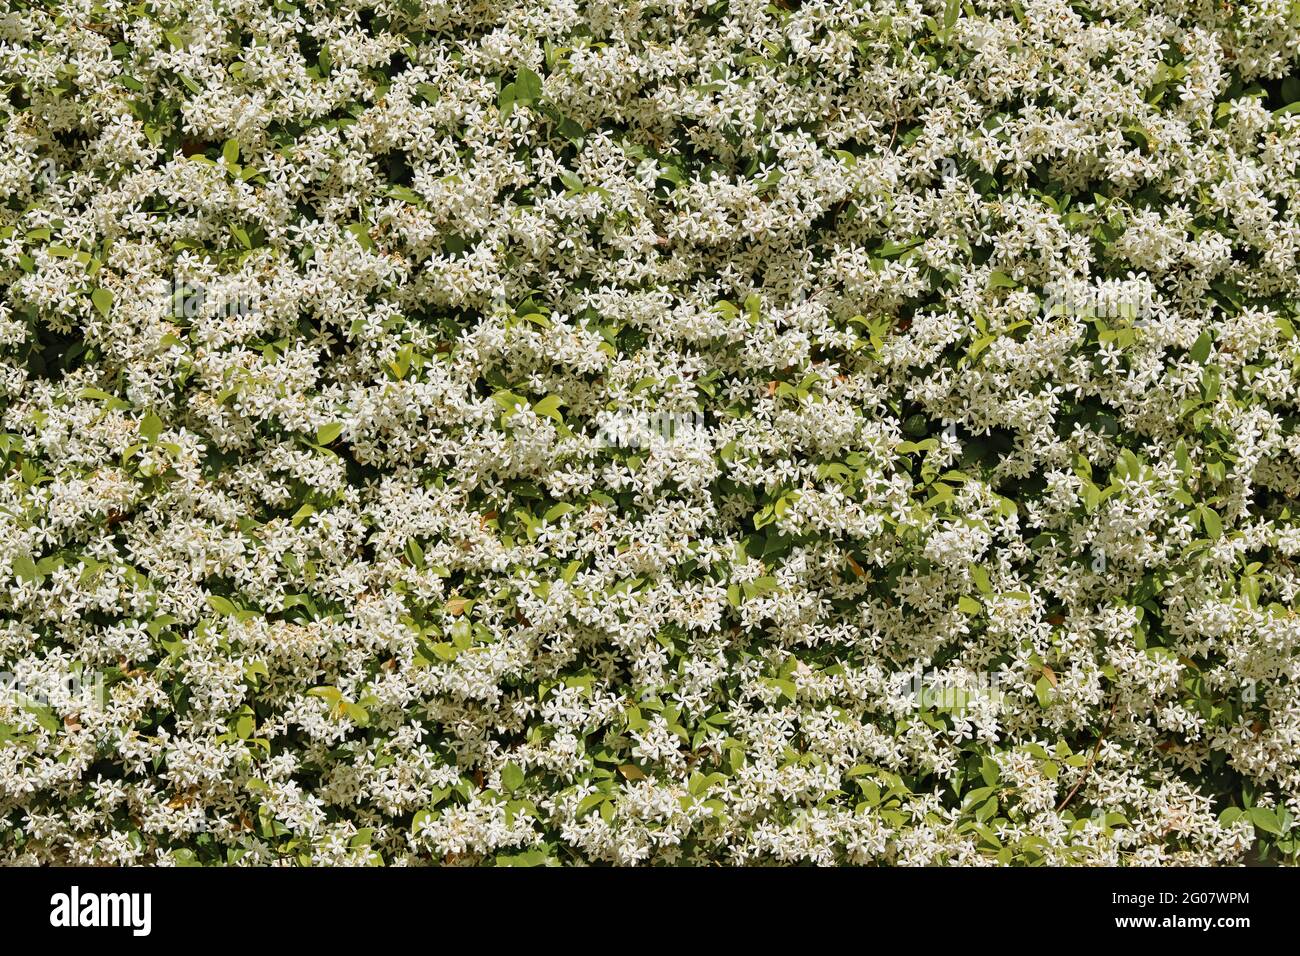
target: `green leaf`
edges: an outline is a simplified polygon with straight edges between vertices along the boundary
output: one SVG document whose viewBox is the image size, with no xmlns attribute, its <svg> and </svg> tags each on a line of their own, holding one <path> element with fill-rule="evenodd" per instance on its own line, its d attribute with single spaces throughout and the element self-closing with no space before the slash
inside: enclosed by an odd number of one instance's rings
<svg viewBox="0 0 1300 956">
<path fill-rule="evenodd" d="M 28 705 L 23 708 L 35 715 L 38 722 L 41 726 L 51 733 L 57 733 L 60 729 L 62 724 L 57 715 L 49 707 L 38 705 Z"/>
<path fill-rule="evenodd" d="M 501 407 L 504 412 L 511 413 L 515 411 L 524 403 L 524 399 L 514 393 L 507 390 L 496 391 L 491 398 Z"/>
<path fill-rule="evenodd" d="M 387 196 L 412 204 L 419 204 L 423 201 L 421 196 L 413 190 L 407 187 L 398 185 L 390 185 L 386 191 Z"/>
<path fill-rule="evenodd" d="M 1222 537 L 1222 524 L 1219 515 L 1212 509 L 1204 505 L 1199 505 L 1198 510 L 1202 524 L 1208 536 L 1212 539 L 1216 540 Z"/>
<path fill-rule="evenodd" d="M 496 857 L 496 864 L 500 867 L 532 867 L 544 865 L 548 859 L 547 852 L 542 849 L 534 849 L 519 854 L 505 855 Z"/>
<path fill-rule="evenodd" d="M 327 446 L 337 439 L 343 431 L 344 425 L 338 422 L 333 422 L 318 427 L 316 431 L 316 444 L 323 446 Z"/>
<path fill-rule="evenodd" d="M 375 248 L 375 244 L 370 234 L 369 227 L 363 223 L 352 223 L 347 226 L 346 230 L 358 243 L 361 247 L 367 251 L 371 251 Z"/>
<path fill-rule="evenodd" d="M 1052 686 L 1048 679 L 1044 676 L 1040 676 L 1034 685 L 1035 695 L 1041 707 L 1047 707 L 1051 701 L 1052 693 Z"/>
<path fill-rule="evenodd" d="M 533 410 L 537 415 L 550 418 L 556 421 L 562 422 L 563 418 L 559 411 L 561 403 L 557 396 L 550 395 L 533 404 Z"/>
<path fill-rule="evenodd" d="M 1189 356 L 1199 364 L 1204 364 L 1207 360 L 1210 353 L 1212 340 L 1208 330 L 1200 335 L 1189 351 Z"/>
<path fill-rule="evenodd" d="M 573 505 L 566 502 L 561 502 L 553 506 L 544 513 L 543 520 L 547 523 L 551 523 L 571 512 L 575 510 Z"/>
<path fill-rule="evenodd" d="M 149 412 L 141 421 L 139 425 L 139 434 L 148 442 L 153 443 L 157 441 L 163 429 L 163 422 L 155 413 Z"/>
<path fill-rule="evenodd" d="M 505 85 L 500 92 L 498 99 L 498 106 L 501 118 L 506 120 L 513 111 L 516 99 L 516 90 L 514 82 Z"/>
<path fill-rule="evenodd" d="M 114 301 L 114 295 L 109 291 L 102 288 L 95 288 L 91 294 L 91 301 L 95 308 L 107 319 Z"/>
<path fill-rule="evenodd" d="M 508 793 L 512 793 L 522 785 L 525 779 L 524 771 L 512 762 L 506 764 L 501 773 L 501 778 L 502 786 Z"/>
<path fill-rule="evenodd" d="M 38 572 L 36 562 L 28 555 L 20 555 L 12 558 L 12 570 L 19 580 L 31 583 L 38 583 L 42 576 Z"/>
<path fill-rule="evenodd" d="M 945 33 L 949 32 L 953 28 L 957 21 L 960 11 L 961 0 L 946 0 L 943 22 Z"/>
<path fill-rule="evenodd" d="M 1000 775 L 1000 768 L 996 761 L 986 755 L 981 760 L 981 764 L 980 771 L 981 777 L 987 786 L 991 787 L 995 786 Z"/>
<path fill-rule="evenodd" d="M 236 606 L 227 598 L 217 595 L 209 595 L 207 599 L 210 606 L 219 614 L 226 616 L 230 616 L 236 614 L 238 610 Z"/>
<path fill-rule="evenodd" d="M 1280 836 L 1284 832 L 1275 810 L 1259 807 L 1249 809 L 1249 816 L 1252 823 L 1258 828 L 1268 833 Z"/>
<path fill-rule="evenodd" d="M 540 77 L 528 67 L 521 67 L 517 73 L 514 85 L 515 89 L 515 97 L 517 102 L 527 105 L 537 102 L 542 96 L 542 82 Z"/>
</svg>

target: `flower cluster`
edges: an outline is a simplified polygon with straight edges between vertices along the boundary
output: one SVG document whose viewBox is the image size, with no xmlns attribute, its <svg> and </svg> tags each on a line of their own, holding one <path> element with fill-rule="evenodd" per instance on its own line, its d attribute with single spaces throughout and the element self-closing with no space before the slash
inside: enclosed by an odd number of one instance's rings
<svg viewBox="0 0 1300 956">
<path fill-rule="evenodd" d="M 0 761 L 0 862 L 76 864 L 1219 864 L 1296 858 L 1300 837 L 1300 6 L 1283 0 L 14 0 L 0 12 Z"/>
</svg>

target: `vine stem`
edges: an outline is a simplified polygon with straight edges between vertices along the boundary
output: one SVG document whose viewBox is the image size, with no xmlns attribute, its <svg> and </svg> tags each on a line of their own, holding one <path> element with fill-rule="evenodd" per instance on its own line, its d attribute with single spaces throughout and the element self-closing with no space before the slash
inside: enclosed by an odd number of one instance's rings
<svg viewBox="0 0 1300 956">
<path fill-rule="evenodd" d="M 1105 738 L 1116 712 L 1118 702 L 1117 697 L 1112 703 L 1109 715 L 1095 744 L 1091 755 L 1078 781 L 1057 807 L 1055 812 L 1060 813 L 1069 803 L 1087 779 L 1099 753 L 1101 745 Z"/>
</svg>

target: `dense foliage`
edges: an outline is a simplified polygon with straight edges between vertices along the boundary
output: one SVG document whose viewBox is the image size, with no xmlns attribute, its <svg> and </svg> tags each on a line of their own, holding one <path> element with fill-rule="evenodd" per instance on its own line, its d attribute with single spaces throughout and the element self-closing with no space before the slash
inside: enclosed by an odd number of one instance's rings
<svg viewBox="0 0 1300 956">
<path fill-rule="evenodd" d="M 1300 811 L 1300 338 L 1300 5 L 1289 0 L 233 0 L 8 0 L 0 8 L 0 860 L 22 863 L 520 863 L 1221 864 L 1294 857 Z"/>
</svg>

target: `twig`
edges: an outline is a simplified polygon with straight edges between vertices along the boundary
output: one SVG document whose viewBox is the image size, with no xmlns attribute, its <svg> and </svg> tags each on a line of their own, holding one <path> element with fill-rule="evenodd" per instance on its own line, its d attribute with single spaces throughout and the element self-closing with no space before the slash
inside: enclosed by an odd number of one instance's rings
<svg viewBox="0 0 1300 956">
<path fill-rule="evenodd" d="M 1118 701 L 1117 697 L 1112 703 L 1110 713 L 1100 735 L 1097 740 L 1090 757 L 1079 780 L 1062 801 L 1056 809 L 1057 814 L 1061 812 L 1075 795 L 1086 780 L 1097 758 L 1102 743 L 1108 731 L 1116 712 Z"/>
</svg>

